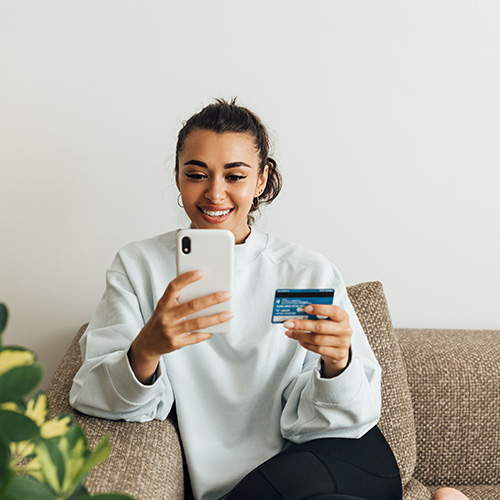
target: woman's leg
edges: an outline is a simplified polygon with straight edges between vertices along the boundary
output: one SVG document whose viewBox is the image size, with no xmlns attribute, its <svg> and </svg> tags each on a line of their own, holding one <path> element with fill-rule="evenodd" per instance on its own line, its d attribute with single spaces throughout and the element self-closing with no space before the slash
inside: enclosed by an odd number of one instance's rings
<svg viewBox="0 0 500 500">
<path fill-rule="evenodd" d="M 378 428 L 375 427 L 359 439 L 330 438 L 315 440 L 299 445 L 294 445 L 264 463 L 246 476 L 229 494 L 226 500 L 304 500 L 308 499 L 321 500 L 363 499 L 372 500 L 402 500 L 402 490 L 399 469 L 391 449 Z"/>
<path fill-rule="evenodd" d="M 457 490 L 452 488 L 441 488 L 434 493 L 433 500 L 470 500 L 464 494 Z"/>
</svg>

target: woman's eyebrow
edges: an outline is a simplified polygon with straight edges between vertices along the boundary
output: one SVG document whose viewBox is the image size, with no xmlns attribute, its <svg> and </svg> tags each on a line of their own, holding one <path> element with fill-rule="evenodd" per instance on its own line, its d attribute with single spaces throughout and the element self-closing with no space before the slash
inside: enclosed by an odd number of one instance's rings
<svg viewBox="0 0 500 500">
<path fill-rule="evenodd" d="M 237 161 L 235 162 L 228 163 L 224 165 L 224 169 L 228 169 L 242 166 L 245 167 L 252 168 L 252 166 L 247 164 L 241 161 Z M 194 165 L 206 168 L 208 168 L 208 165 L 204 162 L 197 160 L 190 160 L 186 162 L 185 161 L 184 165 Z"/>
</svg>

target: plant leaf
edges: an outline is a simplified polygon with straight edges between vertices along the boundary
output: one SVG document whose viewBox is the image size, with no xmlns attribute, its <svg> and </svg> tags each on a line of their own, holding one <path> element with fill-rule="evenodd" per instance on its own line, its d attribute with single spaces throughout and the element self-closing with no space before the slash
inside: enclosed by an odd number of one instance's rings
<svg viewBox="0 0 500 500">
<path fill-rule="evenodd" d="M 24 460 L 32 456 L 34 451 L 35 445 L 34 440 L 25 440 L 27 441 L 13 442 L 10 443 L 11 463 L 17 465 Z M 32 461 L 32 460 L 23 466 L 23 471 Z"/>
<path fill-rule="evenodd" d="M 100 441 L 91 453 L 88 448 L 84 431 L 79 425 L 75 425 L 61 441 L 61 446 L 67 437 L 68 441 L 66 443 L 67 452 L 66 465 L 66 475 L 63 486 L 63 491 L 67 493 L 73 491 L 77 486 L 83 482 L 88 472 L 96 465 L 107 459 L 109 452 L 109 436 L 107 436 Z"/>
<path fill-rule="evenodd" d="M 0 433 L 0 498 L 4 498 L 4 491 L 6 491 L 12 476 L 9 468 L 10 456 L 9 446 L 2 435 Z"/>
<path fill-rule="evenodd" d="M 25 349 L 17 347 L 9 347 L 3 348 L 0 352 L 0 375 L 6 372 L 15 367 L 19 366 L 23 366 L 30 365 L 34 363 L 36 359 L 36 355 L 32 351 Z"/>
<path fill-rule="evenodd" d="M 60 437 L 64 435 L 68 432 L 73 421 L 73 413 L 67 413 L 56 417 L 43 423 L 41 427 L 41 434 L 43 438 L 48 439 L 56 437 Z"/>
<path fill-rule="evenodd" d="M 22 397 L 32 391 L 41 380 L 43 373 L 43 368 L 37 364 L 32 365 L 15 367 L 0 376 L 0 403 L 11 401 L 17 401 Z"/>
<path fill-rule="evenodd" d="M 104 462 L 108 458 L 110 450 L 110 439 L 109 435 L 107 435 L 101 439 L 92 452 L 88 458 L 85 464 L 85 472 L 87 472 L 100 463 Z"/>
<path fill-rule="evenodd" d="M 79 425 L 74 425 L 63 438 L 60 439 L 59 446 L 64 456 L 66 465 L 64 481 L 62 487 L 63 493 L 69 493 L 73 491 L 83 482 L 86 472 L 84 468 L 86 460 L 90 453 L 88 448 L 84 431 Z"/>
<path fill-rule="evenodd" d="M 32 439 L 39 435 L 39 429 L 33 421 L 24 415 L 21 414 L 14 411 L 6 410 L 0 410 L 0 431 L 9 442 L 17 442 Z"/>
<path fill-rule="evenodd" d="M 66 499 L 68 500 L 80 500 L 84 498 L 88 498 L 90 495 L 84 485 L 79 485 L 76 490 L 72 492 L 71 496 Z"/>
<path fill-rule="evenodd" d="M 30 418 L 40 427 L 46 420 L 48 412 L 47 397 L 44 392 L 39 392 L 29 400 L 26 406 L 25 415 Z"/>
<path fill-rule="evenodd" d="M 19 413 L 23 413 L 23 409 L 19 407 L 19 405 L 12 401 L 11 401 L 4 403 L 0 404 L 0 409 L 2 410 L 6 410 L 13 411 Z"/>
<path fill-rule="evenodd" d="M 134 498 L 130 496 L 125 494 L 115 493 L 102 493 L 94 495 L 89 495 L 84 497 L 80 497 L 80 499 L 78 500 L 134 500 Z"/>
<path fill-rule="evenodd" d="M 38 456 L 36 456 L 31 459 L 24 465 L 20 466 L 19 473 L 22 474 L 29 475 L 42 482 L 44 482 L 44 478 L 41 469 L 40 460 Z"/>
<path fill-rule="evenodd" d="M 39 458 L 42 473 L 46 481 L 58 495 L 61 491 L 61 486 L 64 476 L 65 468 L 64 459 L 56 444 L 50 440 L 40 440 L 36 446 L 36 454 Z"/>
<path fill-rule="evenodd" d="M 28 499 L 33 500 L 55 500 L 56 497 L 53 491 L 45 484 L 30 476 L 16 476 L 9 487 L 7 499 L 10 500 L 24 500 Z"/>
<path fill-rule="evenodd" d="M 86 452 L 88 450 L 88 446 L 86 436 L 84 431 L 82 427 L 78 424 L 73 424 L 65 436 L 68 442 L 68 449 L 72 449 L 80 442 L 83 446 L 83 448 Z"/>
<path fill-rule="evenodd" d="M 6 304 L 0 303 L 0 335 L 2 334 L 5 329 L 7 323 L 8 317 L 8 311 L 5 305 Z"/>
</svg>

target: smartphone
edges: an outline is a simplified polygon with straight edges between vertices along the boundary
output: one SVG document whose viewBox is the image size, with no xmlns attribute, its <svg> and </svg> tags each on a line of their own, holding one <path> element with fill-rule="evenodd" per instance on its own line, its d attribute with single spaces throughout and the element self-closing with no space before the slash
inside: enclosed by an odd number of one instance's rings
<svg viewBox="0 0 500 500">
<path fill-rule="evenodd" d="M 179 298 L 180 303 L 221 291 L 233 292 L 234 254 L 235 239 L 231 231 L 219 229 L 186 229 L 178 231 L 176 241 L 177 245 L 176 250 L 177 275 L 196 270 L 201 270 L 205 272 L 204 277 L 197 281 L 186 286 L 181 292 Z M 211 306 L 203 310 L 188 316 L 189 319 L 215 314 L 231 310 L 232 298 L 225 302 Z M 199 330 L 204 333 L 228 333 L 232 326 L 232 319 L 223 323 Z"/>
</svg>

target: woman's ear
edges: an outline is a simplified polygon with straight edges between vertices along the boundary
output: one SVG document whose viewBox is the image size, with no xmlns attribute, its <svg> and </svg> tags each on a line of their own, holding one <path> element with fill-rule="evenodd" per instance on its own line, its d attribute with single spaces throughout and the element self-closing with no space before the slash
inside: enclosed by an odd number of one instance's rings
<svg viewBox="0 0 500 500">
<path fill-rule="evenodd" d="M 262 194 L 264 191 L 267 184 L 268 176 L 268 169 L 269 171 L 268 165 L 266 165 L 262 174 L 259 174 L 258 182 L 256 188 L 256 193 L 258 193 Z"/>
</svg>

